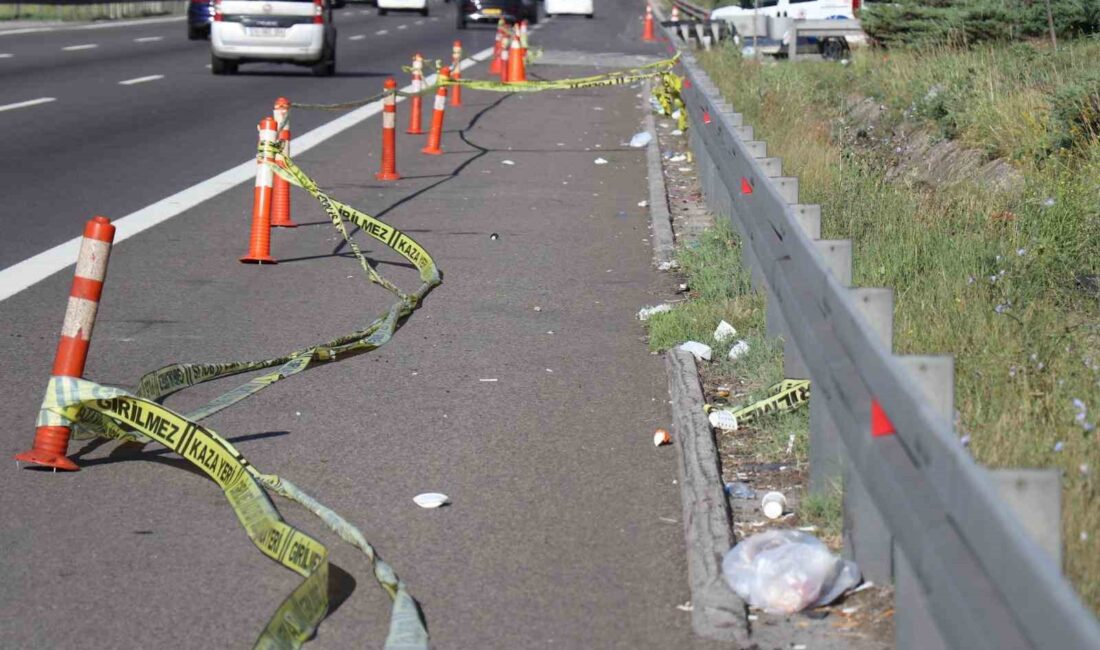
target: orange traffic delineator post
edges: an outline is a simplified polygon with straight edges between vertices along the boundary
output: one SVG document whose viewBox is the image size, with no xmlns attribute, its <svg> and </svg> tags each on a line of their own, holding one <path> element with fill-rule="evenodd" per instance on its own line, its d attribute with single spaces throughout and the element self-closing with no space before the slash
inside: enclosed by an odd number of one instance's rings
<svg viewBox="0 0 1100 650">
<path fill-rule="evenodd" d="M 261 154 L 257 157 L 257 170 L 254 191 L 254 201 L 248 253 L 239 260 L 243 263 L 278 263 L 270 254 L 270 236 L 272 189 L 274 173 L 268 163 L 274 163 L 273 149 L 277 136 L 276 132 L 277 126 L 273 117 L 265 117 L 258 125 Z"/>
<path fill-rule="evenodd" d="M 397 83 L 391 76 L 384 83 L 385 95 L 383 99 L 383 134 L 382 141 L 383 145 L 380 170 L 375 176 L 377 180 L 388 181 L 400 180 L 400 176 L 396 169 L 396 95 Z"/>
<path fill-rule="evenodd" d="M 86 222 L 59 343 L 56 352 L 51 375 L 56 376 L 82 378 L 92 333 L 103 286 L 109 257 L 116 229 L 105 216 L 96 216 Z M 66 456 L 71 432 L 68 426 L 37 426 L 32 449 L 15 456 L 14 460 L 63 470 L 78 471 L 78 466 Z"/>
<path fill-rule="evenodd" d="M 513 37 L 510 44 L 510 52 L 508 61 L 509 65 L 509 70 L 506 83 L 517 83 L 526 82 L 525 65 L 524 58 L 520 44 L 519 27 L 517 26 Z"/>
<path fill-rule="evenodd" d="M 281 227 L 292 228 L 298 225 L 291 220 L 290 197 L 290 183 L 280 176 L 274 174 L 272 194 L 271 227 Z M 273 117 L 276 123 L 278 131 L 278 139 L 281 143 L 282 151 L 289 157 L 290 149 L 291 134 L 289 129 L 288 118 L 291 105 L 290 101 L 284 97 L 279 97 L 275 102 L 273 110 Z M 280 161 L 279 165 L 283 166 Z"/>
<path fill-rule="evenodd" d="M 502 83 L 507 83 L 509 79 L 510 66 L 511 36 L 510 32 L 506 29 L 502 36 L 502 45 L 501 60 L 500 79 Z"/>
<path fill-rule="evenodd" d="M 455 40 L 453 44 L 452 53 L 452 64 L 451 69 L 452 73 L 451 78 L 457 81 L 461 79 L 462 44 L 460 40 Z M 462 107 L 461 88 L 459 85 L 453 85 L 451 93 L 451 100 L 452 106 L 458 107 Z"/>
<path fill-rule="evenodd" d="M 409 126 L 406 133 L 416 135 L 423 134 L 422 123 L 422 99 L 419 93 L 423 90 L 423 57 L 418 53 L 413 56 L 412 75 L 412 89 L 413 95 L 410 102 L 410 117 Z"/>
<path fill-rule="evenodd" d="M 290 182 L 277 174 L 273 174 L 271 217 L 270 227 L 294 228 L 298 226 L 291 218 Z M 289 156 L 291 136 L 289 129 L 283 127 L 278 134 L 278 139 L 285 155 Z M 280 167 L 284 167 L 282 161 L 276 162 Z"/>
<path fill-rule="evenodd" d="M 642 40 L 648 42 L 656 41 L 654 30 L 654 21 L 652 7 L 647 4 L 646 9 Z"/>
<path fill-rule="evenodd" d="M 440 148 L 447 94 L 447 88 L 445 84 L 441 83 L 436 93 L 431 128 L 429 133 L 427 146 L 422 149 L 422 153 L 433 155 L 440 155 L 444 152 Z M 439 72 L 440 81 L 445 82 L 450 79 L 450 67 L 443 67 Z"/>
<path fill-rule="evenodd" d="M 502 18 L 498 20 L 496 35 L 494 43 L 492 59 L 490 63 L 489 70 L 490 74 L 500 74 L 502 65 L 503 35 L 502 30 L 505 24 L 504 19 Z"/>
</svg>

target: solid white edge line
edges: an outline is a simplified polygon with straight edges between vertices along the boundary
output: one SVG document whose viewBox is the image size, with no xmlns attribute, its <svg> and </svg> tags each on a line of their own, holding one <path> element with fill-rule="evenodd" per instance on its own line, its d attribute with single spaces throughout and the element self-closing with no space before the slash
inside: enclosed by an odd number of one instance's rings
<svg viewBox="0 0 1100 650">
<path fill-rule="evenodd" d="M 250 159 L 221 173 L 112 222 L 116 226 L 115 245 L 202 203 L 255 177 L 256 159 Z M 75 264 L 81 238 L 76 237 L 0 271 L 0 301 L 5 300 L 58 272 Z M 294 139 L 294 155 L 303 153 L 380 112 L 383 103 L 379 100 L 348 113 Z M 462 61 L 463 68 L 483 61 L 492 55 L 492 48 L 487 48 Z M 424 79 L 429 86 L 433 83 L 437 75 L 433 74 Z M 407 93 L 413 89 L 411 84 L 400 90 Z"/>
<path fill-rule="evenodd" d="M 98 48 L 98 44 L 81 44 L 79 45 L 74 45 L 62 47 L 62 51 L 77 51 Z"/>
<path fill-rule="evenodd" d="M 186 19 L 186 16 L 171 16 L 173 17 L 155 18 L 126 21 L 109 21 L 69 26 L 60 26 L 21 28 L 0 31 L 0 36 L 60 31 L 91 30 L 118 27 L 123 27 L 182 21 Z"/>
<path fill-rule="evenodd" d="M 135 78 L 118 82 L 119 85 L 132 85 L 163 79 L 165 75 L 150 75 L 142 77 Z"/>
<path fill-rule="evenodd" d="M 13 54 L 9 53 L 0 53 L 0 59 L 13 58 L 14 56 Z"/>
<path fill-rule="evenodd" d="M 57 100 L 56 98 L 50 97 L 41 98 L 0 106 L 0 112 L 42 104 L 49 103 Z"/>
</svg>

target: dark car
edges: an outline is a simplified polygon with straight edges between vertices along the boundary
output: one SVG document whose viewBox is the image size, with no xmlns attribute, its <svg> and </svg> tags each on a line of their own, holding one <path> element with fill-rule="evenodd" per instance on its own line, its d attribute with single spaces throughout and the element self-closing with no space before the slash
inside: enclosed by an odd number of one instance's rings
<svg viewBox="0 0 1100 650">
<path fill-rule="evenodd" d="M 457 0 L 457 17 L 456 24 L 459 29 L 465 29 L 468 22 L 480 22 L 495 23 L 502 18 L 511 24 L 525 19 L 531 24 L 538 23 L 538 6 L 536 0 Z"/>
<path fill-rule="evenodd" d="M 210 33 L 210 26 L 213 14 L 213 0 L 190 0 L 188 7 L 187 34 L 190 40 L 198 40 L 208 38 Z"/>
</svg>

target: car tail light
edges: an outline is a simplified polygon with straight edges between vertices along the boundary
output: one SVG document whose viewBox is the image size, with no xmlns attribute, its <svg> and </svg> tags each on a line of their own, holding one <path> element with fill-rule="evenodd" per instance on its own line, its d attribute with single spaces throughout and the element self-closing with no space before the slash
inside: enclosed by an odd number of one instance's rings
<svg viewBox="0 0 1100 650">
<path fill-rule="evenodd" d="M 313 0 L 314 7 L 314 11 L 313 24 L 323 24 L 323 13 L 324 9 L 323 4 L 323 0 Z"/>
<path fill-rule="evenodd" d="M 857 15 L 861 7 L 861 0 L 851 0 L 851 8 L 853 15 Z"/>
<path fill-rule="evenodd" d="M 213 19 L 215 22 L 219 22 L 223 21 L 223 17 L 220 0 L 216 0 L 214 4 L 214 12 Z"/>
</svg>

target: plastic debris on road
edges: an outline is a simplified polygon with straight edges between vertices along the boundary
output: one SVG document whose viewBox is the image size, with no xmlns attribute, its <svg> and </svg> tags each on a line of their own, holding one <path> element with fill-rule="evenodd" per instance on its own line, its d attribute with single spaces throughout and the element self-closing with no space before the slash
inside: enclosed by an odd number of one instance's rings
<svg viewBox="0 0 1100 650">
<path fill-rule="evenodd" d="M 648 207 L 649 203 L 648 204 L 648 200 L 641 200 L 637 205 L 642 208 Z"/>
<path fill-rule="evenodd" d="M 727 354 L 729 360 L 736 360 L 748 353 L 749 349 L 748 343 L 744 340 L 738 340 L 730 349 L 728 355 Z"/>
<path fill-rule="evenodd" d="M 502 164 L 504 165 L 508 165 L 510 166 L 515 165 L 515 162 L 511 160 L 502 160 Z"/>
<path fill-rule="evenodd" d="M 662 304 L 660 305 L 644 307 L 637 312 L 637 318 L 642 321 L 646 321 L 654 315 L 671 311 L 672 310 L 672 306 L 668 304 Z"/>
<path fill-rule="evenodd" d="M 725 493 L 732 498 L 749 499 L 754 499 L 756 495 L 756 491 L 747 483 L 739 481 L 737 482 L 729 482 L 725 484 L 724 489 Z"/>
<path fill-rule="evenodd" d="M 687 156 L 683 154 L 677 154 L 670 158 L 669 157 L 669 162 L 675 163 L 678 162 L 683 162 L 687 160 Z"/>
<path fill-rule="evenodd" d="M 738 423 L 736 418 L 733 413 L 727 410 L 716 409 L 708 413 L 708 419 L 712 427 L 722 430 L 729 431 L 736 431 L 738 428 Z"/>
<path fill-rule="evenodd" d="M 449 497 L 446 494 L 429 492 L 420 494 L 413 498 L 414 502 L 420 507 L 428 509 L 437 508 L 450 503 Z"/>
<path fill-rule="evenodd" d="M 829 603 L 860 583 L 860 572 L 857 565 L 833 555 L 825 545 L 813 535 L 795 530 L 769 530 L 742 540 L 725 555 L 722 564 L 723 574 L 731 589 L 750 605 L 773 614 L 788 614 Z"/>
<path fill-rule="evenodd" d="M 712 357 L 712 348 L 705 344 L 695 341 L 688 341 L 679 345 L 679 349 L 684 350 L 691 353 L 697 360 L 710 361 Z"/>
<path fill-rule="evenodd" d="M 654 446 L 658 447 L 671 444 L 672 440 L 668 431 L 664 429 L 657 429 L 654 434 L 653 439 Z"/>
<path fill-rule="evenodd" d="M 607 160 L 601 157 L 596 159 L 595 158 L 594 163 L 597 165 L 603 165 L 608 164 Z"/>
<path fill-rule="evenodd" d="M 770 491 L 762 497 L 761 508 L 765 516 L 769 519 L 777 519 L 783 515 L 786 509 L 787 502 L 785 496 L 780 492 L 774 491 Z"/>
<path fill-rule="evenodd" d="M 630 146 L 636 148 L 644 147 L 650 143 L 652 139 L 651 133 L 644 131 L 635 134 L 630 141 Z"/>
<path fill-rule="evenodd" d="M 737 330 L 730 324 L 722 319 L 713 334 L 713 339 L 717 342 L 721 343 L 737 335 Z"/>
</svg>

